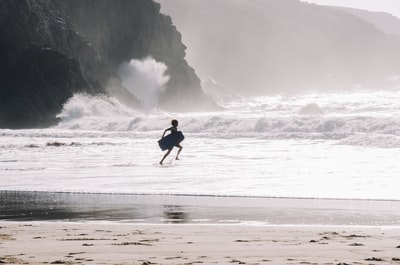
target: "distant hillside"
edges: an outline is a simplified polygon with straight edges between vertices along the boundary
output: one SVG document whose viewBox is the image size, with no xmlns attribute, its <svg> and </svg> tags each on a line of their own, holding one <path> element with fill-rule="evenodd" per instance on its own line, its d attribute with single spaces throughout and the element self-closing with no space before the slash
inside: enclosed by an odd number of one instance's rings
<svg viewBox="0 0 400 265">
<path fill-rule="evenodd" d="M 396 35 L 400 37 L 400 19 L 388 13 L 382 12 L 372 12 L 358 9 L 338 7 L 336 8 L 338 9 L 356 16 L 363 19 L 368 22 L 373 24 L 381 30 L 387 34 L 391 34 Z"/>
<path fill-rule="evenodd" d="M 175 25 L 182 34 L 183 41 L 188 48 L 186 59 L 195 69 L 197 74 L 204 79 L 210 77 L 219 84 L 242 93 L 261 94 L 281 92 L 288 93 L 312 89 L 317 90 L 348 89 L 358 84 L 368 88 L 385 87 L 387 76 L 400 75 L 400 40 L 387 35 L 381 30 L 365 20 L 336 8 L 320 6 L 295 0 L 157 0 L 161 5 L 161 11 L 171 16 Z"/>
</svg>

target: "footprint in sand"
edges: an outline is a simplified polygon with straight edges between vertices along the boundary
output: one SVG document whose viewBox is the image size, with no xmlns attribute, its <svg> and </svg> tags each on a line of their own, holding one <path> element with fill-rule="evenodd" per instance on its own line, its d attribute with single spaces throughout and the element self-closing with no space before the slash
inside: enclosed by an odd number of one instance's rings
<svg viewBox="0 0 400 265">
<path fill-rule="evenodd" d="M 353 234 L 350 235 L 346 236 L 344 236 L 342 237 L 348 239 L 359 238 L 366 238 L 370 236 L 361 235 Z"/>
<path fill-rule="evenodd" d="M 184 257 L 178 256 L 174 257 L 167 257 L 164 259 L 169 260 L 177 259 L 181 259 Z"/>
<path fill-rule="evenodd" d="M 85 254 L 85 252 L 72 252 L 67 255 L 74 255 Z"/>
<path fill-rule="evenodd" d="M 349 246 L 358 246 L 356 247 L 360 246 L 364 246 L 364 244 L 358 243 L 351 243 L 353 244 L 349 244 Z"/>
<path fill-rule="evenodd" d="M 9 234 L 0 234 L 0 240 L 15 240 L 15 238 L 11 237 L 13 236 Z"/>
<path fill-rule="evenodd" d="M 51 264 L 67 264 L 67 262 L 65 262 L 67 261 L 57 260 L 50 263 Z"/>
<path fill-rule="evenodd" d="M 158 263 L 154 263 L 149 261 L 142 261 L 144 262 L 140 265 L 153 265 Z"/>
<path fill-rule="evenodd" d="M 115 243 L 111 245 L 122 246 L 127 246 L 131 245 L 142 246 L 154 246 L 154 245 L 146 243 L 138 242 L 124 242 L 120 243 Z"/>
<path fill-rule="evenodd" d="M 371 258 L 364 259 L 367 261 L 384 261 L 384 260 L 380 258 L 373 257 Z"/>
<path fill-rule="evenodd" d="M 229 262 L 232 263 L 243 264 L 247 264 L 245 262 L 235 259 L 233 259 Z"/>
</svg>

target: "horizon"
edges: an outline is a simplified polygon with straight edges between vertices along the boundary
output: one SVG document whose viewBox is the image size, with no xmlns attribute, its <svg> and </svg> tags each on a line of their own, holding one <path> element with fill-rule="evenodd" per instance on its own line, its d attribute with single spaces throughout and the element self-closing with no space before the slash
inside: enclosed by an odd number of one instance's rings
<svg viewBox="0 0 400 265">
<path fill-rule="evenodd" d="M 331 6 L 336 6 L 353 8 L 365 10 L 373 12 L 383 12 L 388 13 L 400 19 L 400 1 L 396 0 L 383 0 L 379 1 L 371 0 L 301 0 L 302 2 L 313 3 L 318 5 Z"/>
</svg>

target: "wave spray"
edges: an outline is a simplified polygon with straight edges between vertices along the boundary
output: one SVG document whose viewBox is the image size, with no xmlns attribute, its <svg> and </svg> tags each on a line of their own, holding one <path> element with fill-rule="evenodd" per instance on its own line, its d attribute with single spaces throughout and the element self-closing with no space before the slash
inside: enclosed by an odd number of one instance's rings
<svg viewBox="0 0 400 265">
<path fill-rule="evenodd" d="M 122 80 L 123 84 L 128 90 L 131 93 L 142 101 L 143 105 L 147 108 L 155 107 L 158 103 L 161 96 L 170 77 L 164 73 L 169 69 L 164 63 L 158 62 L 150 56 L 142 60 L 132 59 L 129 63 L 124 63 L 119 67 L 118 72 Z"/>
</svg>

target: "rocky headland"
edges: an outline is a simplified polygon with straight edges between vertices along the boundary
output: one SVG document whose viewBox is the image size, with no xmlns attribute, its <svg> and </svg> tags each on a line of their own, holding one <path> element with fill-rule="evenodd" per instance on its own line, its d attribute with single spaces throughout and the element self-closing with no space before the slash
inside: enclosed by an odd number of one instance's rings
<svg viewBox="0 0 400 265">
<path fill-rule="evenodd" d="M 165 64 L 168 68 L 167 73 L 169 80 L 159 103 L 160 107 L 169 110 L 198 110 L 218 107 L 202 91 L 199 78 L 185 60 L 185 46 L 182 42 L 181 35 L 174 26 L 170 17 L 160 13 L 160 5 L 150 0 L 5 0 L 0 3 L 0 128 L 18 128 L 45 127 L 57 123 L 56 115 L 62 110 L 63 104 L 76 93 L 99 94 L 112 94 L 130 107 L 141 108 L 141 102 L 124 87 L 116 69 L 123 63 L 135 59 L 142 59 L 149 56 Z"/>
</svg>

